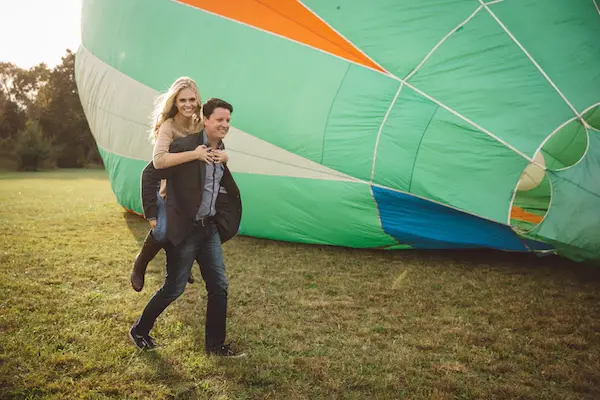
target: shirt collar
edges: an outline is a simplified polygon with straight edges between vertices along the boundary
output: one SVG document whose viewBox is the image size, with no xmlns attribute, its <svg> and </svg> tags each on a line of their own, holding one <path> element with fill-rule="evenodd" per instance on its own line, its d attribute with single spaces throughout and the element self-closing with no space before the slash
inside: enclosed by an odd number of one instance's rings
<svg viewBox="0 0 600 400">
<path fill-rule="evenodd" d="M 205 129 L 203 129 L 202 132 L 202 144 L 208 146 L 208 140 L 207 135 Z M 217 146 L 218 149 L 222 149 L 223 148 L 221 140 Z"/>
</svg>

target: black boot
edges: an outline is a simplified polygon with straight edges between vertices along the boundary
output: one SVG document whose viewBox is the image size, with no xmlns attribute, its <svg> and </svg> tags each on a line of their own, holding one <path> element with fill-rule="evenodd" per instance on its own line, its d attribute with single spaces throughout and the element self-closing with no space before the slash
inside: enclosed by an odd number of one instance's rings
<svg viewBox="0 0 600 400">
<path fill-rule="evenodd" d="M 153 238 L 150 231 L 145 239 L 141 250 L 135 258 L 133 270 L 130 278 L 133 289 L 138 292 L 142 290 L 144 283 L 145 272 L 148 264 L 156 255 L 163 246 Z"/>
</svg>

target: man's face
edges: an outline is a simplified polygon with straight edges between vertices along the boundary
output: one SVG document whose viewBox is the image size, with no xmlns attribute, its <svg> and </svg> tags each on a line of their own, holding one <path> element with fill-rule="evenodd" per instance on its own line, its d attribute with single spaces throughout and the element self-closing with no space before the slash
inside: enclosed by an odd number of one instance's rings
<svg viewBox="0 0 600 400">
<path fill-rule="evenodd" d="M 224 108 L 216 108 L 210 116 L 209 118 L 205 118 L 204 126 L 208 137 L 217 140 L 221 140 L 227 135 L 230 125 L 231 114 L 229 110 Z"/>
<path fill-rule="evenodd" d="M 177 107 L 179 113 L 183 116 L 187 118 L 191 118 L 196 111 L 198 107 L 198 100 L 196 95 L 194 91 L 188 88 L 186 88 L 181 90 L 178 94 L 175 99 L 175 103 Z"/>
</svg>

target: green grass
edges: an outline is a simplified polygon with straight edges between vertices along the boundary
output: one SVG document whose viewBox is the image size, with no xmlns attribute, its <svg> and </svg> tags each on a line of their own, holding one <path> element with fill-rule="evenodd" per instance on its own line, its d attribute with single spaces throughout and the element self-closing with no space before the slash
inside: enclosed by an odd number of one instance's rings
<svg viewBox="0 0 600 400">
<path fill-rule="evenodd" d="M 165 347 L 154 353 L 139 353 L 129 341 L 126 333 L 162 280 L 165 258 L 162 251 L 148 269 L 146 288 L 138 294 L 129 287 L 130 264 L 149 226 L 117 205 L 103 170 L 0 174 L 0 398 L 7 399 L 368 399 L 600 399 L 600 275 L 598 269 L 557 259 L 493 252 L 365 251 L 284 243 L 237 236 L 223 247 L 230 281 L 229 337 L 250 356 L 241 360 L 219 360 L 204 357 L 202 344 L 205 294 L 201 281 L 194 284 L 159 318 L 153 334 Z"/>
</svg>

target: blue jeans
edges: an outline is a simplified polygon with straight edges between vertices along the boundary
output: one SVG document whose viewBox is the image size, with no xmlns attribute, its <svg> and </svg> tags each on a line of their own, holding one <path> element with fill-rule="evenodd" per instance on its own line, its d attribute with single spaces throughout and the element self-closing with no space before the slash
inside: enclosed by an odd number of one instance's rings
<svg viewBox="0 0 600 400">
<path fill-rule="evenodd" d="M 166 240 L 166 210 L 165 203 L 164 199 L 160 195 L 157 190 L 157 223 L 156 227 L 152 231 L 152 236 L 156 241 L 164 244 Z"/>
<path fill-rule="evenodd" d="M 165 281 L 162 287 L 155 293 L 146 306 L 141 316 L 137 321 L 135 325 L 138 334 L 148 334 L 152 328 L 159 315 L 175 300 L 183 293 L 194 261 L 198 261 L 207 292 L 207 302 L 205 324 L 205 351 L 215 350 L 224 344 L 226 333 L 226 322 L 228 283 L 225 273 L 225 267 L 220 238 L 215 223 L 211 222 L 204 227 L 197 225 L 184 241 L 176 247 L 169 243 L 165 245 L 167 264 Z"/>
</svg>

